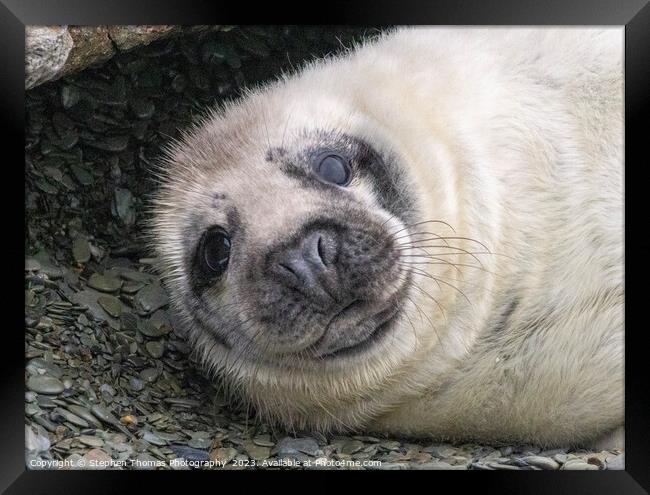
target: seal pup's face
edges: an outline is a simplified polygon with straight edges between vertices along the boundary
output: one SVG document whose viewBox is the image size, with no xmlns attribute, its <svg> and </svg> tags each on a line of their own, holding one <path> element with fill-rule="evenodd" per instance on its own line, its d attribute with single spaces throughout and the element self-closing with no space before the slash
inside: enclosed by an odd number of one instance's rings
<svg viewBox="0 0 650 495">
<path fill-rule="evenodd" d="M 274 98 L 257 96 L 209 117 L 169 150 L 162 183 L 154 203 L 153 231 L 165 282 L 180 320 L 186 324 L 191 341 L 208 364 L 240 384 L 251 380 L 275 387 L 285 386 L 326 399 L 328 394 L 361 389 L 385 377 L 422 343 L 415 327 L 405 322 L 405 307 L 410 297 L 412 275 L 408 268 L 408 225 L 417 221 L 417 207 L 410 176 L 388 144 L 371 131 L 372 123 L 333 102 L 312 102 L 313 108 L 274 105 Z M 271 401 L 273 393 L 256 391 Z"/>
<path fill-rule="evenodd" d="M 225 352 L 241 352 L 241 358 L 288 365 L 317 365 L 325 360 L 370 353 L 391 330 L 407 291 L 409 275 L 402 262 L 404 221 L 412 215 L 413 203 L 400 189 L 406 179 L 397 163 L 386 163 L 387 159 L 361 138 L 331 129 L 300 130 L 275 146 L 266 140 L 262 130 L 259 142 L 244 141 L 233 147 L 240 129 L 223 128 L 224 121 L 213 135 L 194 136 L 188 146 L 177 149 L 169 176 L 158 198 L 157 220 L 159 251 L 166 263 L 169 286 L 177 306 L 193 326 L 210 335 Z M 227 140 L 232 141 L 229 147 L 219 148 Z M 197 138 L 211 141 L 197 144 Z"/>
</svg>

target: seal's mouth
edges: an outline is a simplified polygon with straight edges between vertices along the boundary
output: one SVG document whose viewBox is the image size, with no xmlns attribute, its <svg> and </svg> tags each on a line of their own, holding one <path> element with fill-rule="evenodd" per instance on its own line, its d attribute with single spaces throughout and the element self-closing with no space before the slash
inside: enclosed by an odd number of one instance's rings
<svg viewBox="0 0 650 495">
<path fill-rule="evenodd" d="M 356 300 L 346 306 L 330 320 L 320 338 L 310 346 L 309 353 L 318 359 L 327 359 L 343 357 L 364 352 L 377 343 L 389 332 L 400 313 L 400 297 L 395 296 L 378 311 L 376 303 L 372 304 L 366 301 Z"/>
<path fill-rule="evenodd" d="M 319 352 L 319 344 L 323 341 L 327 331 L 323 337 L 314 345 L 315 355 L 320 359 L 329 359 L 357 354 L 365 351 L 380 341 L 381 341 L 384 335 L 388 334 L 399 314 L 399 308 L 390 308 L 381 312 L 378 316 L 381 322 L 378 324 L 373 324 L 370 331 L 360 340 L 356 339 L 332 350 L 328 349 L 323 352 Z"/>
</svg>

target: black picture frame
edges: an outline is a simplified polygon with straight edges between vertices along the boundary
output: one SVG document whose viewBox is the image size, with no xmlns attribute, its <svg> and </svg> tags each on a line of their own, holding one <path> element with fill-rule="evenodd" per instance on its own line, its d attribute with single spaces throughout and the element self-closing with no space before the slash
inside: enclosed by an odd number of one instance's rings
<svg viewBox="0 0 650 495">
<path fill-rule="evenodd" d="M 648 223 L 647 160 L 643 152 L 648 140 L 647 126 L 650 97 L 650 6 L 647 0 L 501 0 L 497 2 L 484 0 L 400 1 L 383 0 L 349 2 L 339 1 L 285 5 L 270 4 L 264 9 L 249 4 L 180 0 L 116 1 L 102 0 L 0 0 L 0 117 L 5 122 L 2 171 L 12 176 L 4 181 L 2 219 L 9 251 L 4 258 L 5 276 L 16 276 L 16 287 L 23 276 L 18 243 L 24 236 L 25 220 L 21 222 L 17 204 L 24 204 L 20 187 L 20 163 L 24 156 L 24 25 L 87 24 L 307 24 L 566 25 L 625 25 L 625 153 L 626 339 L 626 467 L 625 471 L 515 473 L 495 471 L 479 475 L 435 474 L 448 478 L 453 475 L 454 492 L 463 493 L 466 483 L 478 483 L 482 490 L 498 489 L 501 493 L 641 494 L 650 491 L 650 395 L 645 377 L 648 349 L 644 344 L 646 322 L 637 323 L 632 313 L 647 305 L 643 282 L 649 279 L 650 244 L 647 234 Z M 24 459 L 24 334 L 24 316 L 21 311 L 20 290 L 11 290 L 2 299 L 4 319 L 2 393 L 0 488 L 7 493 L 115 493 L 144 488 L 135 479 L 142 472 L 88 471 L 26 471 Z M 183 489 L 204 490 L 198 486 L 215 472 L 156 473 L 144 475 L 169 487 L 173 476 Z M 213 489 L 224 489 L 223 478 L 209 478 L 216 484 Z M 430 490 L 439 490 L 437 478 Z M 398 482 L 407 482 L 398 472 Z M 376 472 L 381 479 L 389 474 Z"/>
</svg>

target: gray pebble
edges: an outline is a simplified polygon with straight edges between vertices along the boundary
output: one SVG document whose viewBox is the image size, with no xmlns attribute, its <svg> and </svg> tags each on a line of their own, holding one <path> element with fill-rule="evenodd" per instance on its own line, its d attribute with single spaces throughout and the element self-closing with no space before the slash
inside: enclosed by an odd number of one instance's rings
<svg viewBox="0 0 650 495">
<path fill-rule="evenodd" d="M 91 256 L 90 247 L 87 239 L 83 237 L 79 236 L 73 241 L 72 251 L 74 260 L 79 263 L 86 263 L 90 260 Z"/>
<path fill-rule="evenodd" d="M 606 458 L 606 468 L 610 470 L 625 470 L 625 454 L 619 454 L 621 455 L 610 456 Z"/>
<path fill-rule="evenodd" d="M 154 283 L 145 287 L 139 291 L 135 297 L 136 306 L 146 313 L 150 313 L 155 311 L 168 304 L 168 298 L 166 293 L 158 283 Z"/>
<path fill-rule="evenodd" d="M 144 344 L 148 352 L 152 357 L 157 359 L 162 357 L 164 352 L 164 344 L 158 341 L 151 341 Z"/>
<path fill-rule="evenodd" d="M 34 392 L 45 394 L 58 394 L 64 391 L 64 386 L 62 382 L 56 378 L 44 375 L 42 376 L 33 376 L 28 379 L 27 383 L 27 387 Z"/>
<path fill-rule="evenodd" d="M 67 410 L 60 408 L 55 408 L 51 415 L 53 420 L 57 421 L 62 419 L 80 427 L 84 428 L 88 428 L 89 426 L 88 422 L 85 420 Z"/>
<path fill-rule="evenodd" d="M 119 318 L 121 314 L 122 309 L 122 305 L 120 301 L 116 297 L 109 295 L 103 295 L 97 298 L 98 303 L 112 318 Z"/>
<path fill-rule="evenodd" d="M 548 457 L 536 456 L 528 456 L 521 459 L 531 466 L 538 467 L 542 469 L 549 470 L 556 470 L 560 467 L 558 463 L 552 459 Z"/>
<path fill-rule="evenodd" d="M 115 425 L 116 424 L 120 424 L 116 418 L 108 409 L 101 405 L 94 405 L 90 408 L 93 415 L 102 421 L 106 423 Z"/>
<path fill-rule="evenodd" d="M 561 470 L 597 470 L 599 469 L 596 465 L 589 464 L 581 459 L 570 459 L 562 466 Z"/>
<path fill-rule="evenodd" d="M 104 441 L 100 438 L 95 436 L 85 435 L 80 435 L 77 439 L 77 440 L 86 445 L 93 447 L 101 447 L 104 445 Z"/>
<path fill-rule="evenodd" d="M 299 438 L 285 437 L 278 442 L 273 451 L 276 454 L 280 457 L 285 457 L 293 455 L 297 453 L 302 453 L 311 456 L 317 456 L 322 455 L 322 451 L 315 439 L 309 437 Z"/>
<path fill-rule="evenodd" d="M 105 276 L 98 273 L 94 273 L 88 280 L 88 286 L 99 291 L 113 293 L 111 292 L 116 292 L 120 289 L 121 285 L 121 281 L 115 277 L 109 276 Z"/>
<path fill-rule="evenodd" d="M 97 427 L 101 427 L 101 424 L 92 414 L 89 409 L 78 405 L 68 405 L 67 409 L 74 414 L 82 418 L 91 424 Z"/>
</svg>

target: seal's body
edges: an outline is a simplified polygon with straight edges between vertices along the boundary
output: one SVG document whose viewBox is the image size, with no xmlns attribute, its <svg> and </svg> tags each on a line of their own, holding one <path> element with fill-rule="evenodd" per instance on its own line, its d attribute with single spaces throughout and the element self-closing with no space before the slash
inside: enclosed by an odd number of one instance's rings
<svg viewBox="0 0 650 495">
<path fill-rule="evenodd" d="M 382 432 L 456 440 L 533 442 L 546 445 L 587 443 L 623 425 L 622 29 L 422 29 L 399 29 L 342 57 L 317 62 L 208 116 L 170 150 L 154 209 L 155 242 L 174 305 L 199 353 L 232 394 L 251 402 L 261 415 L 289 427 Z"/>
</svg>

